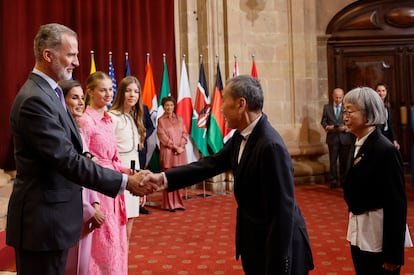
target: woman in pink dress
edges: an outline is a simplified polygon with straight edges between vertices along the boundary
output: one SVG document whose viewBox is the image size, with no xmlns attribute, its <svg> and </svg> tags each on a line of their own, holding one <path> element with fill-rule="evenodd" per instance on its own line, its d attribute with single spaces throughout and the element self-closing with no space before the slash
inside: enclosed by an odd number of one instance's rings
<svg viewBox="0 0 414 275">
<path fill-rule="evenodd" d="M 173 96 L 167 96 L 162 99 L 162 105 L 164 109 L 164 113 L 158 120 L 157 133 L 160 144 L 160 159 L 161 169 L 164 171 L 170 168 L 186 164 L 188 163 L 185 147 L 188 141 L 188 135 L 182 117 L 174 113 L 176 102 Z M 181 190 L 170 192 L 163 190 L 163 203 L 162 208 L 173 213 L 177 210 L 185 210 L 181 192 Z"/>
<path fill-rule="evenodd" d="M 101 227 L 104 221 L 104 216 L 100 208 L 99 199 L 96 191 L 83 187 L 82 189 L 83 211 L 83 219 L 84 223 L 81 233 L 80 239 L 77 245 L 69 249 L 66 266 L 65 275 L 88 275 L 90 258 L 91 254 L 92 236 L 94 229 Z M 65 98 L 65 102 L 68 110 L 72 115 L 79 128 L 78 121 L 83 114 L 85 105 L 84 100 L 84 94 L 80 83 L 75 80 L 64 80 L 59 82 L 59 85 L 62 89 Z M 88 152 L 89 150 L 84 142 L 84 152 L 85 156 L 89 157 L 94 161 L 98 160 Z M 81 128 L 79 129 L 82 138 L 83 137 Z"/>
<path fill-rule="evenodd" d="M 129 174 L 131 169 L 123 167 L 118 156 L 117 145 L 117 141 L 113 130 L 111 118 L 106 110 L 106 106 L 110 104 L 113 96 L 112 81 L 110 77 L 104 72 L 98 71 L 88 77 L 86 86 L 87 90 L 86 101 L 87 106 L 84 114 L 81 118 L 81 127 L 87 144 L 91 153 L 95 155 L 102 166 Z M 105 216 L 105 223 L 93 233 L 91 259 L 89 269 L 89 274 L 110 275 L 108 274 L 119 275 L 128 274 L 128 256 L 126 224 L 127 220 L 125 206 L 124 195 L 119 195 L 114 198 L 98 193 L 101 209 Z"/>
</svg>

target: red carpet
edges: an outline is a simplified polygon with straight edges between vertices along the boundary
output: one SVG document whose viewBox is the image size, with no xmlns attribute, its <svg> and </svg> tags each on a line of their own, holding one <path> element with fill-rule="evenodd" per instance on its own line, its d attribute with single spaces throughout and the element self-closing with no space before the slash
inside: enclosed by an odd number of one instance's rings
<svg viewBox="0 0 414 275">
<path fill-rule="evenodd" d="M 191 199 L 185 202 L 187 211 L 171 213 L 161 210 L 155 207 L 146 207 L 151 211 L 151 215 L 142 215 L 135 220 L 130 247 L 129 266 L 130 274 L 176 275 L 208 274 L 243 275 L 240 261 L 235 261 L 234 252 L 235 202 L 233 194 L 221 195 L 215 195 L 205 198 L 195 195 L 201 190 L 190 190 Z M 324 185 L 301 185 L 296 187 L 296 195 L 307 224 L 315 263 L 315 270 L 311 271 L 310 275 L 330 275 L 355 274 L 346 235 L 348 216 L 341 189 L 331 190 Z M 411 187 L 407 187 L 408 207 L 408 222 L 411 232 L 414 233 L 414 191 Z M 401 275 L 414 275 L 414 248 L 406 249 L 405 262 Z M 153 202 L 160 202 L 160 194 L 155 194 L 150 197 Z"/>
<path fill-rule="evenodd" d="M 232 193 L 224 195 L 213 195 L 205 198 L 197 195 L 201 190 L 190 190 L 188 195 L 192 198 L 185 201 L 186 211 L 179 211 L 172 213 L 161 210 L 157 207 L 147 207 L 152 213 L 148 215 L 142 215 L 135 220 L 130 246 L 129 263 L 129 274 L 154 275 L 243 275 L 241 263 L 234 258 L 234 236 L 235 210 L 236 204 Z M 331 275 L 354 274 L 353 267 L 348 244 L 345 238 L 347 226 L 347 213 L 341 189 L 331 190 L 323 185 L 312 184 L 296 186 L 296 195 L 307 224 L 316 268 L 309 274 L 314 275 Z M 0 271 L 14 271 L 13 249 L 4 246 L 4 232 L 0 232 Z M 408 211 L 408 222 L 412 237 L 414 236 L 414 189 L 407 185 Z M 414 275 L 414 248 L 407 248 L 405 256 L 405 264 L 402 269 L 401 275 Z M 151 201 L 159 202 L 161 197 L 159 192 L 150 196 Z"/>
</svg>

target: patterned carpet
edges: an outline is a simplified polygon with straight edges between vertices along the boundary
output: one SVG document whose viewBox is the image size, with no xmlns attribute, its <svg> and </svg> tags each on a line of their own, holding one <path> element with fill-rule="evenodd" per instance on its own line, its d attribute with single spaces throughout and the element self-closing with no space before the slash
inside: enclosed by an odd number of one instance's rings
<svg viewBox="0 0 414 275">
<path fill-rule="evenodd" d="M 146 208 L 152 212 L 148 215 L 142 215 L 135 220 L 130 246 L 129 261 L 129 274 L 146 275 L 243 275 L 240 261 L 236 261 L 234 255 L 234 234 L 235 210 L 236 204 L 232 193 L 220 194 L 214 194 L 206 197 L 200 196 L 201 190 L 189 189 L 188 194 L 190 198 L 185 201 L 186 210 L 173 213 L 162 210 L 157 206 Z M 354 274 L 348 243 L 345 239 L 347 222 L 347 213 L 341 189 L 331 190 L 323 185 L 312 184 L 296 186 L 296 195 L 307 224 L 316 268 L 309 275 L 329 275 Z M 0 232 L 0 271 L 13 271 L 14 264 L 10 263 L 12 250 L 8 247 L 4 248 L 4 232 Z M 414 189 L 407 185 L 408 209 L 408 223 L 413 237 L 414 235 Z M 405 264 L 402 270 L 401 275 L 414 275 L 414 248 L 406 249 Z M 154 203 L 160 202 L 161 194 L 157 192 L 148 198 Z"/>
<path fill-rule="evenodd" d="M 240 261 L 236 261 L 234 255 L 234 235 L 235 209 L 236 205 L 232 192 L 225 195 L 213 195 L 208 197 L 198 196 L 200 190 L 190 190 L 189 194 L 191 198 L 185 202 L 186 211 L 179 211 L 172 213 L 162 210 L 157 207 L 147 207 L 152 213 L 148 215 L 142 215 L 135 220 L 133 235 L 130 246 L 129 269 L 130 274 L 177 275 L 208 274 L 239 275 L 243 274 Z M 296 186 L 296 195 L 307 224 L 316 268 L 309 274 L 314 275 L 330 275 L 355 274 L 352 263 L 349 246 L 346 240 L 347 218 L 347 212 L 341 189 L 331 190 L 324 185 L 311 184 Z M 402 269 L 401 275 L 414 275 L 414 248 L 406 249 L 405 265 Z M 408 222 L 411 232 L 414 233 L 414 191 L 411 187 L 407 187 L 409 203 L 408 212 Z M 149 198 L 155 203 L 161 200 L 160 194 L 154 194 Z"/>
</svg>

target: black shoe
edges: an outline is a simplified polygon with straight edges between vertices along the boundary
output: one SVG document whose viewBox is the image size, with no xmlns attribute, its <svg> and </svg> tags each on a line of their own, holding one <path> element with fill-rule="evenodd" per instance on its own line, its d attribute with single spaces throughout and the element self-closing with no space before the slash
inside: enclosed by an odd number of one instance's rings
<svg viewBox="0 0 414 275">
<path fill-rule="evenodd" d="M 185 211 L 185 208 L 176 208 L 176 210 Z"/>
<path fill-rule="evenodd" d="M 174 209 L 164 209 L 165 211 L 172 212 L 176 212 L 176 210 Z"/>
<path fill-rule="evenodd" d="M 150 214 L 150 211 L 145 208 L 142 206 L 140 206 L 139 211 L 140 214 Z"/>
<path fill-rule="evenodd" d="M 330 185 L 330 189 L 335 189 L 337 186 L 337 182 L 336 181 L 332 181 Z"/>
</svg>

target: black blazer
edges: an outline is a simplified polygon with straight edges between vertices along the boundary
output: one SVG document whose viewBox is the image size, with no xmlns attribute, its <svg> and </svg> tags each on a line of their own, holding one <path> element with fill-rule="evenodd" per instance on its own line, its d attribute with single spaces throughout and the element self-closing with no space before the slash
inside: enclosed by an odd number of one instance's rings
<svg viewBox="0 0 414 275">
<path fill-rule="evenodd" d="M 234 192 L 237 203 L 236 254 L 237 259 L 244 249 L 256 248 L 265 258 L 267 274 L 305 274 L 309 269 L 313 269 L 313 260 L 305 223 L 295 199 L 293 169 L 291 158 L 282 139 L 268 121 L 267 116 L 263 114 L 247 141 L 242 157 L 238 165 L 237 161 L 239 144 L 233 138 L 217 153 L 187 165 L 167 170 L 166 174 L 169 186 L 168 191 L 180 189 L 229 170 L 233 171 L 234 179 Z"/>
<path fill-rule="evenodd" d="M 396 135 L 394 129 L 392 118 L 392 113 L 391 108 L 392 107 L 388 106 L 386 108 L 385 106 L 387 113 L 387 130 L 385 130 L 385 124 L 379 126 L 379 127 L 384 135 L 392 142 L 394 142 L 395 139 L 396 141 Z"/>
<path fill-rule="evenodd" d="M 321 124 L 324 129 L 329 125 L 335 125 L 342 126 L 344 125 L 343 116 L 342 118 L 343 105 L 341 105 L 341 114 L 339 118 L 336 118 L 334 111 L 334 105 L 332 104 L 325 104 L 323 108 L 323 112 L 321 120 Z M 326 139 L 326 143 L 329 144 L 337 144 L 348 145 L 352 144 L 354 140 L 352 135 L 351 134 L 347 132 L 333 131 L 327 131 Z"/>
<path fill-rule="evenodd" d="M 17 172 L 8 206 L 6 243 L 18 249 L 45 251 L 67 249 L 75 245 L 79 239 L 83 219 L 81 185 L 102 192 L 107 195 L 115 197 L 119 191 L 122 178 L 120 173 L 101 167 L 82 155 L 82 142 L 71 115 L 64 109 L 55 92 L 45 79 L 32 72 L 16 97 L 10 113 L 10 124 L 12 129 L 15 152 L 14 152 Z"/>
<path fill-rule="evenodd" d="M 355 214 L 360 214 L 372 210 L 383 208 L 384 212 L 383 237 L 383 245 L 384 261 L 395 264 L 400 265 L 404 264 L 404 245 L 407 209 L 407 203 L 405 191 L 405 183 L 403 171 L 403 161 L 400 153 L 386 137 L 380 133 L 380 129 L 376 129 L 373 133 L 370 134 L 358 152 L 357 156 L 353 158 L 353 149 L 351 153 L 349 165 L 349 170 L 343 183 L 344 197 L 350 211 Z"/>
</svg>

